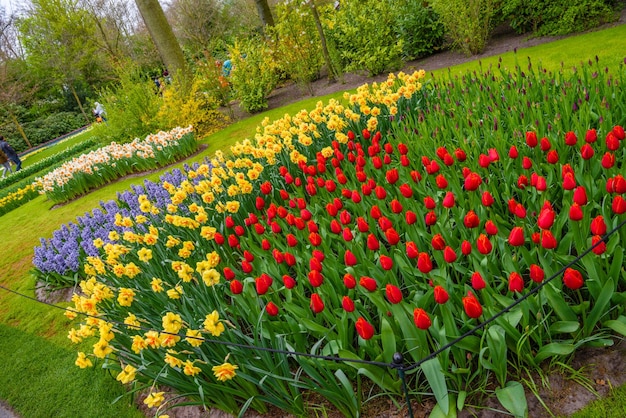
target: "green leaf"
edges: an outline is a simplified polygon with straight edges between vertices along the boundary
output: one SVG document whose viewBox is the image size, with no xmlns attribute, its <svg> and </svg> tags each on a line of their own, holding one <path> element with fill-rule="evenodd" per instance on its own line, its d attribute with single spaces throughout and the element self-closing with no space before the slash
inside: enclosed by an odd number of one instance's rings
<svg viewBox="0 0 626 418">
<path fill-rule="evenodd" d="M 609 320 L 604 322 L 603 325 L 624 336 L 626 336 L 626 317 L 622 315 L 621 315 L 615 320 Z"/>
<path fill-rule="evenodd" d="M 394 380 L 386 368 L 376 366 L 362 363 L 351 363 L 347 362 L 345 363 L 355 368 L 359 374 L 364 375 L 370 379 L 376 384 L 382 388 L 391 392 L 398 394 L 400 393 L 401 385 L 401 379 Z M 339 357 L 347 359 L 361 359 L 358 355 L 346 350 L 340 350 Z"/>
<path fill-rule="evenodd" d="M 443 409 L 441 408 L 439 404 L 436 404 L 429 416 L 429 418 L 457 418 L 457 412 L 455 408 L 455 403 L 458 404 L 455 400 L 454 394 L 450 394 L 450 404 L 447 413 L 444 413 Z"/>
<path fill-rule="evenodd" d="M 560 291 L 561 290 L 556 289 L 552 283 L 546 284 L 541 291 L 546 298 L 549 302 L 549 304 L 556 313 L 559 318 L 564 321 L 576 321 L 577 317 L 568 304 L 564 300 Z"/>
<path fill-rule="evenodd" d="M 554 356 L 558 356 L 569 355 L 575 350 L 575 346 L 573 344 L 565 343 L 551 343 L 544 346 L 540 349 L 535 357 L 535 359 L 538 363 L 550 357 Z"/>
<path fill-rule="evenodd" d="M 317 333 L 325 334 L 329 332 L 329 329 L 319 324 L 318 324 L 311 320 L 306 318 L 300 318 L 301 323 L 310 331 Z"/>
<path fill-rule="evenodd" d="M 580 329 L 580 323 L 577 321 L 558 321 L 550 325 L 550 334 L 570 333 L 574 333 Z"/>
<path fill-rule="evenodd" d="M 421 367 L 431 388 L 441 410 L 445 417 L 448 415 L 450 409 L 449 396 L 444 373 L 438 358 L 434 358 L 423 363 L 422 363 Z"/>
<path fill-rule="evenodd" d="M 599 295 L 598 299 L 596 300 L 593 308 L 585 319 L 583 326 L 585 336 L 590 335 L 601 317 L 607 313 L 607 307 L 615 290 L 615 286 L 612 278 L 608 278 Z"/>
<path fill-rule="evenodd" d="M 389 323 L 386 318 L 382 318 L 381 323 L 381 339 L 383 350 L 383 356 L 384 362 L 389 363 L 393 363 L 393 356 L 396 351 L 396 341 L 394 331 Z"/>
<path fill-rule="evenodd" d="M 506 384 L 505 388 L 497 388 L 495 392 L 499 401 L 505 409 L 511 413 L 517 418 L 523 418 L 528 416 L 528 407 L 523 387 L 519 382 L 511 381 Z"/>
</svg>

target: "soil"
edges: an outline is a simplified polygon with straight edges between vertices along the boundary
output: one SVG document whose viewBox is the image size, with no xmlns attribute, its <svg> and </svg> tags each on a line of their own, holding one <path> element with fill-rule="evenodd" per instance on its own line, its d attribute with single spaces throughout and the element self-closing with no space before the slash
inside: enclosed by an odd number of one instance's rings
<svg viewBox="0 0 626 418">
<path fill-rule="evenodd" d="M 566 417 L 581 409 L 590 402 L 598 398 L 610 396 L 612 389 L 626 383 L 626 343 L 620 342 L 605 348 L 587 348 L 577 351 L 569 363 L 571 367 L 569 373 L 551 371 L 543 380 L 538 374 L 532 375 L 538 397 L 528 389 L 526 393 L 530 417 L 536 418 L 551 417 Z M 406 72 L 422 69 L 430 71 L 533 46 L 561 39 L 565 37 L 550 37 L 532 38 L 514 33 L 505 26 L 497 29 L 483 53 L 469 58 L 455 51 L 446 51 L 418 60 L 407 63 L 402 70 Z M 312 83 L 313 96 L 320 96 L 355 88 L 363 84 L 382 81 L 388 78 L 386 74 L 373 77 L 361 74 L 352 73 L 343 75 L 340 81 L 331 83 L 324 77 Z M 409 416 L 406 404 L 402 399 L 398 399 L 399 407 L 388 398 L 379 397 L 363 405 L 362 418 L 396 418 Z M 286 83 L 273 91 L 269 97 L 269 110 L 312 97 L 295 83 Z M 480 399 L 480 407 L 467 407 L 457 415 L 461 418 L 494 418 L 511 415 L 505 413 L 494 395 Z M 170 418 L 232 418 L 229 414 L 215 410 L 205 410 L 199 407 L 186 406 L 166 411 Z M 419 400 L 411 399 L 413 418 L 426 418 L 435 406 L 434 400 L 426 397 Z M 244 418 L 292 418 L 293 416 L 274 409 L 265 415 L 249 412 L 243 415 Z M 67 294 L 46 295 L 38 291 L 40 298 L 53 303 L 68 298 Z M 241 110 L 235 102 L 231 106 L 235 121 L 252 116 Z M 140 394 L 137 398 L 137 404 L 145 413 L 148 418 L 155 412 L 146 408 L 143 402 L 147 394 Z M 318 413 L 329 418 L 339 418 L 343 416 L 325 405 L 325 411 Z M 626 8 L 618 21 L 605 25 L 601 29 L 626 23 Z"/>
</svg>

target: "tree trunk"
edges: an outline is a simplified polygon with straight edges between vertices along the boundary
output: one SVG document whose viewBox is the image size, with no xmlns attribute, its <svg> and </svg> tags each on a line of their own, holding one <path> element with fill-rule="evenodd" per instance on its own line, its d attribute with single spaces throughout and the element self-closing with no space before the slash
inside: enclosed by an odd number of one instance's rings
<svg viewBox="0 0 626 418">
<path fill-rule="evenodd" d="M 158 0 L 134 0 L 137 6 L 154 43 L 169 73 L 176 77 L 185 77 L 187 71 L 184 56 L 181 48 L 178 42 Z"/>
<path fill-rule="evenodd" d="M 19 132 L 26 143 L 28 147 L 29 150 L 33 147 L 29 140 L 28 139 L 24 131 L 14 113 L 10 110 L 9 109 L 9 114 L 18 131 Z"/>
<path fill-rule="evenodd" d="M 335 82 L 337 75 L 335 71 L 329 54 L 325 37 L 319 14 L 315 5 L 314 0 L 309 0 L 309 4 L 312 10 L 312 12 L 320 38 L 322 50 L 325 62 L 327 66 L 328 70 L 328 79 L 329 83 Z"/>
<path fill-rule="evenodd" d="M 269 5 L 267 0 L 255 0 L 256 6 L 263 25 L 274 26 L 274 22 Z"/>
<path fill-rule="evenodd" d="M 69 82 L 72 94 L 76 101 L 81 112 L 85 119 L 87 124 L 89 124 L 90 120 L 85 111 L 81 101 L 74 87 L 73 83 Z"/>
</svg>

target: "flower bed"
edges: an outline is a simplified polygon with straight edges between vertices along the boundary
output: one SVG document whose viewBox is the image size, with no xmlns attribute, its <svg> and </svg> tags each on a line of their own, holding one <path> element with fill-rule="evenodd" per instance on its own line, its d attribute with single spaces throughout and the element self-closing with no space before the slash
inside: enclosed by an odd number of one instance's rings
<svg viewBox="0 0 626 418">
<path fill-rule="evenodd" d="M 41 194 L 45 194 L 49 199 L 57 203 L 65 202 L 112 181 L 125 175 L 157 168 L 189 155 L 197 148 L 197 143 L 192 134 L 192 127 L 186 128 L 176 128 L 170 131 L 149 135 L 143 140 L 136 139 L 130 143 L 124 144 L 113 143 L 109 145 L 79 156 L 64 164 L 41 178 L 35 179 Z"/>
<path fill-rule="evenodd" d="M 118 215 L 105 238 L 94 240 L 97 254 L 80 258 L 89 279 L 80 284 L 85 295 L 74 297 L 75 311 L 91 315 L 68 335 L 76 343 L 96 336 L 93 353 L 80 353 L 76 364 L 84 368 L 96 361 L 116 372 L 119 381 L 152 388 L 149 404 L 162 412 L 169 404 L 157 387 L 164 384 L 204 405 L 234 412 L 251 407 L 263 412 L 266 402 L 296 414 L 304 414 L 309 406 L 302 394 L 316 390 L 346 416 L 357 416 L 361 406 L 361 379 L 366 378 L 385 394 L 398 395 L 403 388 L 393 366 L 399 352 L 412 365 L 405 368 L 411 393 L 433 392 L 443 415 L 464 407 L 466 398 L 492 384 L 505 409 L 522 415 L 526 407 L 520 383 L 510 370 L 536 369 L 547 359 L 562 359 L 584 344 L 610 345 L 614 333 L 625 335 L 623 251 L 626 182 L 623 177 L 625 116 L 614 103 L 624 103 L 623 71 L 615 78 L 588 65 L 571 75 L 501 70 L 423 85 L 424 73 L 399 74 L 347 97 L 349 106 L 334 102 L 261 126 L 255 138 L 233 147 L 233 159 L 221 156 L 161 182 L 169 197 L 136 191 L 132 206 L 139 211 Z M 341 362 L 309 358 L 309 354 L 339 357 Z"/>
</svg>

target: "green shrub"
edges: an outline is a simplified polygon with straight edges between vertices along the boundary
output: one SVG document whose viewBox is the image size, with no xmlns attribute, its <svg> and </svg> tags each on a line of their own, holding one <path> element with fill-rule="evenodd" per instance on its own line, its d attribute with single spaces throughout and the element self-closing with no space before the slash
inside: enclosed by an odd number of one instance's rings
<svg viewBox="0 0 626 418">
<path fill-rule="evenodd" d="M 371 75 L 381 74 L 385 71 L 399 69 L 402 63 L 403 40 L 397 37 L 394 11 L 387 1 L 368 0 L 364 1 L 349 0 L 341 2 L 341 6 L 338 11 L 326 13 L 326 33 L 329 41 L 340 57 L 342 70 L 346 72 L 353 71 L 365 70 Z M 367 13 L 362 12 L 367 9 Z"/>
<path fill-rule="evenodd" d="M 438 51 L 443 47 L 444 39 L 444 27 L 435 11 L 421 0 L 398 0 L 395 10 L 396 16 L 396 26 L 399 38 L 403 40 L 403 60 L 410 60 L 430 55 Z"/>
<path fill-rule="evenodd" d="M 229 51 L 233 67 L 229 77 L 232 84 L 234 97 L 240 101 L 240 107 L 246 111 L 252 113 L 268 108 L 268 96 L 276 86 L 277 80 L 276 67 L 270 50 L 267 44 L 260 38 L 253 38 L 237 42 Z"/>
<path fill-rule="evenodd" d="M 579 32 L 596 27 L 604 23 L 615 20 L 615 15 L 613 11 L 613 2 L 604 0 L 577 0 L 571 1 L 535 0 L 531 2 L 519 0 L 503 2 L 502 9 L 503 17 L 510 20 L 510 25 L 519 33 L 526 33 L 531 32 L 538 36 L 551 35 L 561 35 L 575 32 Z"/>
<path fill-rule="evenodd" d="M 271 44 L 273 49 L 275 60 L 279 68 L 300 85 L 310 90 L 310 82 L 318 78 L 322 63 L 322 54 L 320 46 L 320 41 L 310 7 L 306 4 L 302 5 L 286 3 L 275 8 L 276 20 L 275 27 L 269 28 L 272 36 Z"/>
<path fill-rule="evenodd" d="M 496 13 L 496 5 L 494 0 L 471 0 L 467 1 L 459 0 L 435 0 L 430 4 L 440 17 L 452 46 L 468 56 L 481 53 L 484 49 L 490 36 L 491 30 L 492 20 Z"/>
</svg>

